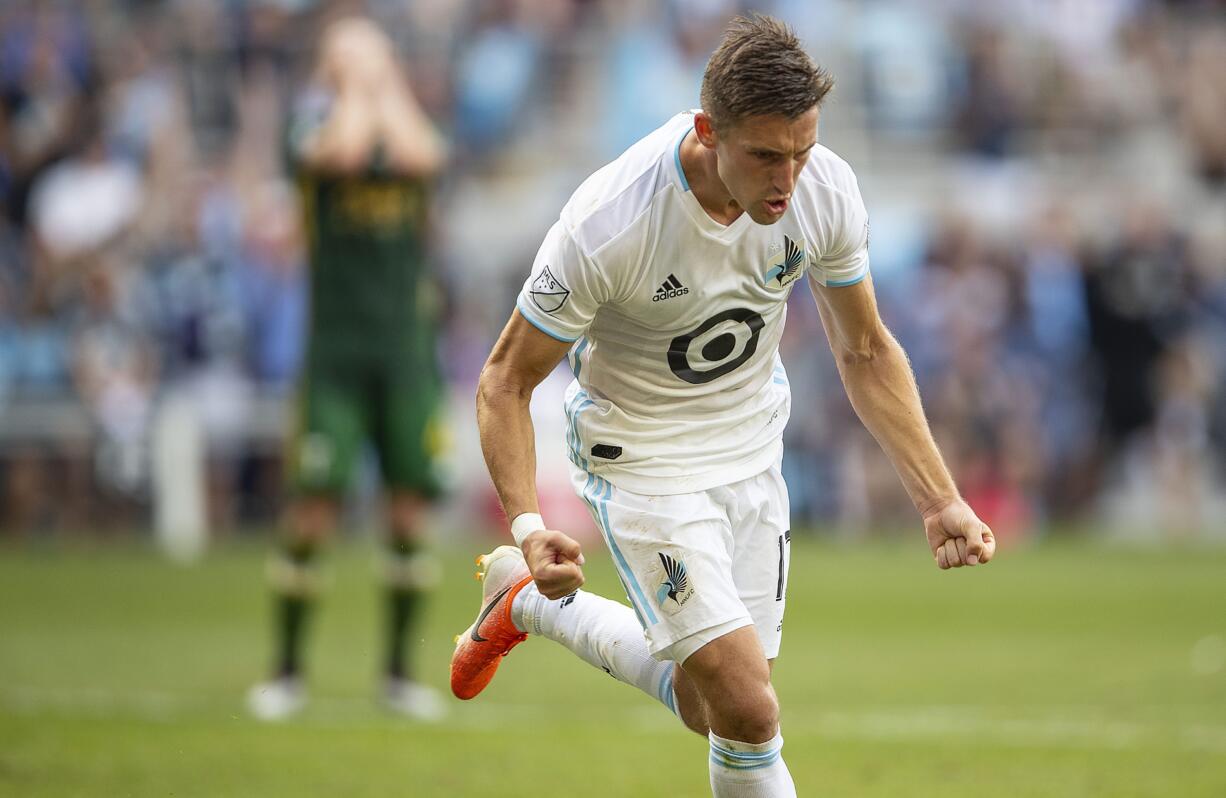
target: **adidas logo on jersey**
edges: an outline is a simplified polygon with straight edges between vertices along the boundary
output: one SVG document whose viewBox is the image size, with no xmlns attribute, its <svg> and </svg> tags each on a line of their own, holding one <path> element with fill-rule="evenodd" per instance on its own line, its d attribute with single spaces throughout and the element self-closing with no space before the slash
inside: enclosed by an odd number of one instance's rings
<svg viewBox="0 0 1226 798">
<path fill-rule="evenodd" d="M 689 293 L 689 289 L 683 286 L 676 276 L 670 273 L 668 278 L 657 290 L 653 297 L 652 301 L 657 302 L 685 295 Z"/>
</svg>

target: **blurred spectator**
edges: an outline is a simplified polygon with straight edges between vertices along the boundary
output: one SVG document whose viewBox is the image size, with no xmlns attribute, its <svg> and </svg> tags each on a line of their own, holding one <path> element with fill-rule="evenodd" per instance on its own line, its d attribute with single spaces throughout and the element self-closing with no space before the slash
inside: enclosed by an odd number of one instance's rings
<svg viewBox="0 0 1226 798">
<path fill-rule="evenodd" d="M 1125 443 L 1131 435 L 1152 425 L 1156 410 L 1156 369 L 1166 349 L 1187 324 L 1190 266 L 1184 241 L 1159 209 L 1134 205 L 1122 231 L 1122 240 L 1109 246 L 1092 265 L 1086 274 L 1091 343 L 1102 373 L 1101 398 L 1106 449 Z"/>
<path fill-rule="evenodd" d="M 105 261 L 89 267 L 84 280 L 83 301 L 74 328 L 73 380 L 99 433 L 95 453 L 95 470 L 99 483 L 120 493 L 134 494 L 143 488 L 146 474 L 145 435 L 157 376 L 156 353 L 121 294 L 123 290 L 114 267 Z"/>
<path fill-rule="evenodd" d="M 533 85 L 541 79 L 543 42 L 514 3 L 509 0 L 486 0 L 480 2 L 469 29 L 466 33 L 467 45 L 458 56 L 455 71 L 455 134 L 459 144 L 476 156 L 485 154 L 501 143 L 505 143 L 534 108 Z"/>
<path fill-rule="evenodd" d="M 248 341 L 247 349 L 248 363 L 253 379 L 278 393 L 289 390 L 301 364 L 305 345 L 307 287 L 298 211 L 288 187 L 281 183 L 270 183 L 255 197 L 248 215 L 242 253 L 243 269 L 239 277 Z"/>
<path fill-rule="evenodd" d="M 1226 186 L 1226 124 L 1226 31 L 1219 25 L 1198 32 L 1193 38 L 1184 84 L 1185 95 L 1181 122 L 1192 149 L 1195 166 L 1200 176 L 1209 184 L 1220 189 Z"/>
</svg>

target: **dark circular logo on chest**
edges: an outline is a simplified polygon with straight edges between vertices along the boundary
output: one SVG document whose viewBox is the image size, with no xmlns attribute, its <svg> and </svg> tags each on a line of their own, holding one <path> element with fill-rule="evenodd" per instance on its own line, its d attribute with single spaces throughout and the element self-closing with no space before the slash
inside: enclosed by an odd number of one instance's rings
<svg viewBox="0 0 1226 798">
<path fill-rule="evenodd" d="M 744 308 L 736 308 L 721 312 L 707 319 L 693 330 L 673 339 L 670 344 L 667 357 L 670 368 L 677 377 L 691 384 L 704 384 L 730 373 L 748 361 L 755 353 L 764 321 L 760 313 Z M 734 355 L 738 341 L 734 327 L 713 337 L 702 345 L 700 353 L 703 360 L 716 364 L 704 369 L 695 369 L 690 360 L 691 348 L 695 341 L 719 325 L 728 322 L 747 325 L 749 334 L 740 352 Z"/>
</svg>

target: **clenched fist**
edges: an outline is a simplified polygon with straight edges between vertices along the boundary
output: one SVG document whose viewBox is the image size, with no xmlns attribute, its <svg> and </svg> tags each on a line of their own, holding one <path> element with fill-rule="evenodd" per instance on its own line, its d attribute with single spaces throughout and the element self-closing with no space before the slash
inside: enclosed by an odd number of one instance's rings
<svg viewBox="0 0 1226 798">
<path fill-rule="evenodd" d="M 962 499 L 956 499 L 926 514 L 924 518 L 925 533 L 936 562 L 941 569 L 956 568 L 966 565 L 972 566 L 989 562 L 995 553 L 995 540 L 991 529 L 983 523 Z"/>
<path fill-rule="evenodd" d="M 584 560 L 579 543 L 563 533 L 555 530 L 541 530 L 532 533 L 522 540 L 521 549 L 533 578 L 540 593 L 549 599 L 558 599 L 576 590 L 584 584 L 584 578 L 581 566 Z"/>
</svg>

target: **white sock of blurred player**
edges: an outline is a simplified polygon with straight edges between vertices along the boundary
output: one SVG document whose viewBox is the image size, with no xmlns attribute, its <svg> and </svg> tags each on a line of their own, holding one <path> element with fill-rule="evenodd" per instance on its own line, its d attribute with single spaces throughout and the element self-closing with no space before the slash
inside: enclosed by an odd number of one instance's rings
<svg viewBox="0 0 1226 798">
<path fill-rule="evenodd" d="M 551 600 L 542 595 L 532 583 L 516 594 L 511 610 L 511 619 L 520 631 L 540 635 L 563 645 L 590 664 L 605 671 L 620 681 L 634 686 L 662 703 L 674 714 L 678 714 L 674 688 L 674 662 L 652 658 L 642 628 L 630 607 L 581 590 L 556 600 Z"/>
</svg>

